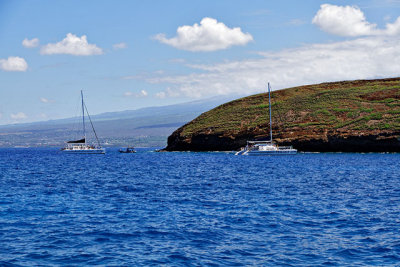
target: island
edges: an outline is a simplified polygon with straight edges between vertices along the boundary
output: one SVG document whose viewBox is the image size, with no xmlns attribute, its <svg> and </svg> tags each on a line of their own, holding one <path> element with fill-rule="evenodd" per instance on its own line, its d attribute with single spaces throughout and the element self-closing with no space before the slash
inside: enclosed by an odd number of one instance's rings
<svg viewBox="0 0 400 267">
<path fill-rule="evenodd" d="M 317 152 L 400 152 L 400 78 L 332 82 L 302 86 L 273 91 L 271 95 L 272 103 L 272 125 L 274 141 L 279 145 L 291 145 L 300 151 Z M 235 151 L 246 145 L 247 140 L 264 140 L 269 138 L 269 130 L 268 97 L 267 93 L 262 93 L 235 100 L 221 105 L 201 115 L 173 132 L 168 138 L 168 144 L 164 151 Z"/>
</svg>

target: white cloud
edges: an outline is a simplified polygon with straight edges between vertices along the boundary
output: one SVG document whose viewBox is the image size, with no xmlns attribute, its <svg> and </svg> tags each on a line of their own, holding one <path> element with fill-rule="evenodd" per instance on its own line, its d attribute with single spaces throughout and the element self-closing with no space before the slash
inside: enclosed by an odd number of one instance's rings
<svg viewBox="0 0 400 267">
<path fill-rule="evenodd" d="M 144 97 L 148 96 L 148 92 L 144 90 L 139 91 L 141 92 L 132 92 L 128 91 L 123 94 L 126 97 L 134 97 L 138 98 L 140 97 Z"/>
<path fill-rule="evenodd" d="M 387 15 L 384 17 L 384 21 L 387 21 L 391 20 L 392 17 L 390 15 Z"/>
<path fill-rule="evenodd" d="M 47 98 L 41 97 L 40 100 L 42 103 L 49 103 L 50 102 Z"/>
<path fill-rule="evenodd" d="M 18 57 L 8 57 L 8 59 L 0 59 L 0 69 L 6 71 L 26 71 L 28 67 L 28 65 L 24 58 Z"/>
<path fill-rule="evenodd" d="M 177 28 L 177 36 L 169 39 L 163 34 L 159 34 L 154 37 L 156 40 L 174 47 L 180 49 L 191 51 L 214 51 L 228 48 L 234 45 L 244 45 L 253 40 L 252 34 L 247 33 L 243 33 L 239 27 L 233 28 L 229 28 L 224 23 L 216 21 L 216 19 L 206 17 L 201 20 L 200 25 L 196 23 L 192 26 L 185 25 Z"/>
<path fill-rule="evenodd" d="M 159 92 L 154 95 L 158 98 L 174 97 L 178 97 L 182 94 L 179 91 L 171 89 L 169 86 L 166 90 L 162 91 Z"/>
<path fill-rule="evenodd" d="M 166 97 L 166 93 L 162 91 L 161 92 L 157 92 L 155 95 L 157 98 L 161 98 L 162 99 Z"/>
<path fill-rule="evenodd" d="M 197 70 L 189 75 L 171 76 L 162 75 L 146 79 L 149 83 L 166 84 L 170 86 L 169 92 L 161 92 L 155 96 L 162 97 L 178 95 L 196 98 L 228 94 L 251 94 L 266 91 L 266 83 L 269 81 L 274 89 L 277 89 L 300 85 L 331 81 L 361 79 L 399 76 L 400 72 L 400 42 L 399 38 L 379 36 L 376 37 L 368 37 L 347 41 L 325 44 L 308 45 L 294 49 L 289 49 L 276 52 L 262 52 L 259 59 L 250 59 L 210 65 L 190 65 Z"/>
<path fill-rule="evenodd" d="M 399 35 L 400 33 L 400 17 L 398 17 L 396 21 L 394 23 L 390 23 L 386 24 L 386 28 L 385 33 L 388 35 Z"/>
<path fill-rule="evenodd" d="M 88 43 L 86 35 L 79 37 L 69 32 L 66 37 L 61 41 L 57 43 L 50 43 L 46 45 L 41 48 L 41 54 L 51 55 L 54 54 L 68 54 L 70 55 L 81 56 L 98 55 L 103 54 L 103 50 L 94 44 L 90 44 Z"/>
<path fill-rule="evenodd" d="M 30 40 L 26 38 L 22 41 L 22 45 L 27 48 L 33 48 L 38 46 L 39 44 L 39 40 L 38 38 L 34 38 Z"/>
<path fill-rule="evenodd" d="M 378 29 L 376 24 L 373 24 L 367 21 L 363 12 L 356 6 L 339 6 L 327 4 L 323 4 L 311 22 L 316 25 L 324 31 L 333 34 L 341 36 L 349 36 L 353 37 L 360 36 L 387 35 L 391 36 L 400 34 L 400 17 L 393 23 L 387 23 L 385 29 Z"/>
<path fill-rule="evenodd" d="M 329 33 L 342 36 L 353 36 L 370 35 L 376 33 L 376 24 L 372 24 L 367 21 L 365 16 L 363 12 L 356 6 L 339 6 L 327 4 L 323 4 L 313 19 L 311 23 L 315 24 L 323 30 Z"/>
<path fill-rule="evenodd" d="M 123 42 L 122 43 L 118 43 L 113 45 L 113 48 L 116 50 L 120 49 L 124 49 L 127 48 L 127 44 Z"/>
<path fill-rule="evenodd" d="M 22 120 L 27 118 L 27 115 L 26 114 L 22 112 L 17 112 L 19 113 L 12 114 L 10 115 L 11 119 L 16 120 Z"/>
</svg>

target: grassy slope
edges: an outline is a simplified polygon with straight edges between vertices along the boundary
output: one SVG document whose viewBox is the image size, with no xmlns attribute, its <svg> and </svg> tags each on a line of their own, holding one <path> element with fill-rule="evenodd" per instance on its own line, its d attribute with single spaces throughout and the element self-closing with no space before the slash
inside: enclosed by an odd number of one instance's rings
<svg viewBox="0 0 400 267">
<path fill-rule="evenodd" d="M 354 132 L 379 130 L 386 131 L 400 131 L 400 77 L 391 79 L 347 81 L 296 87 L 272 92 L 273 129 L 274 134 L 286 139 L 290 132 L 319 132 L 329 130 Z M 226 136 L 230 135 L 235 136 L 248 132 L 258 133 L 259 136 L 268 136 L 268 96 L 264 93 L 243 98 L 224 104 L 201 115 L 180 129 L 180 137 L 187 138 L 197 134 L 220 134 Z"/>
</svg>

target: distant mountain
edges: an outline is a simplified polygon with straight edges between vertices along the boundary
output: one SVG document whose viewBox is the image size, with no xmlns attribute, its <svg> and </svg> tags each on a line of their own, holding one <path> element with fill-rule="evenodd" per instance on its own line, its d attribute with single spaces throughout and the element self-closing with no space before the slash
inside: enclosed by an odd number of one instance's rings
<svg viewBox="0 0 400 267">
<path fill-rule="evenodd" d="M 96 131 L 102 142 L 110 145 L 119 146 L 123 146 L 128 145 L 161 147 L 166 145 L 167 137 L 177 128 L 204 112 L 230 100 L 237 98 L 233 96 L 225 96 L 223 97 L 217 97 L 173 105 L 143 108 L 135 110 L 130 110 L 115 112 L 109 112 L 91 116 Z M 27 146 L 60 146 L 66 141 L 81 137 L 81 117 L 70 118 L 29 123 L 4 125 L 0 126 L 0 147 Z M 90 123 L 86 127 L 90 128 Z M 92 137 L 89 134 L 88 139 Z"/>
</svg>

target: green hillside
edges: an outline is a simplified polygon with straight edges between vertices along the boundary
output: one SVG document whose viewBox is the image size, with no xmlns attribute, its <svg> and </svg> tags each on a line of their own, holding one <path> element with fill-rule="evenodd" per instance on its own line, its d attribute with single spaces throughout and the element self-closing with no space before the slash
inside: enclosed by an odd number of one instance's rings
<svg viewBox="0 0 400 267">
<path fill-rule="evenodd" d="M 271 93 L 272 106 L 273 134 L 278 143 L 292 144 L 296 145 L 308 140 L 323 140 L 333 136 L 345 138 L 357 136 L 385 135 L 396 134 L 400 131 L 400 77 L 390 79 L 346 81 L 303 86 L 275 91 Z M 175 132 L 169 139 L 167 150 L 216 150 L 212 146 L 218 146 L 216 137 L 220 138 L 221 142 L 233 142 L 225 147 L 235 149 L 249 138 L 265 138 L 269 136 L 268 94 L 264 93 L 243 98 L 224 104 L 201 115 Z M 203 147 L 198 147 L 192 139 L 202 136 L 213 136 L 211 143 L 207 144 L 206 140 L 202 140 Z"/>
</svg>

